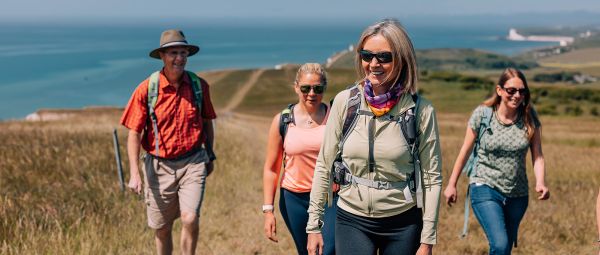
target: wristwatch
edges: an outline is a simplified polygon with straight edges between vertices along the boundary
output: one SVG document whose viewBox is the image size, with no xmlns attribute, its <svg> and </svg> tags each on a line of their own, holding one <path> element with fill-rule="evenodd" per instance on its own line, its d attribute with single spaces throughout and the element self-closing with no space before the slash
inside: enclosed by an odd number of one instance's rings
<svg viewBox="0 0 600 255">
<path fill-rule="evenodd" d="M 264 213 L 269 212 L 273 212 L 274 210 L 274 206 L 272 205 L 262 205 L 262 212 Z"/>
</svg>

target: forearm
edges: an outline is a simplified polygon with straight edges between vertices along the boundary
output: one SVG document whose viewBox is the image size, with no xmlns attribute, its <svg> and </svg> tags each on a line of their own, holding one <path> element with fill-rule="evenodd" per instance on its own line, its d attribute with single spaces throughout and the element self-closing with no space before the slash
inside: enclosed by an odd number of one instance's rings
<svg viewBox="0 0 600 255">
<path fill-rule="evenodd" d="M 419 155 L 421 163 L 421 169 L 424 173 L 423 178 L 424 197 L 423 220 L 423 228 L 421 232 L 421 243 L 434 245 L 437 241 L 437 223 L 439 215 L 439 204 L 441 195 L 442 181 L 441 168 L 442 170 L 442 161 L 441 148 L 437 123 L 435 112 L 431 106 L 422 110 L 422 116 L 426 118 L 422 121 L 423 129 L 420 142 L 420 151 Z"/>
<path fill-rule="evenodd" d="M 273 171 L 273 169 L 265 167 L 263 171 L 263 204 L 268 205 L 273 205 L 276 192 L 278 178 L 279 176 L 279 172 L 277 171 Z"/>
<path fill-rule="evenodd" d="M 421 243 L 430 244 L 436 244 L 437 230 L 437 223 L 439 215 L 439 208 L 442 186 L 441 163 L 441 154 L 439 148 L 439 144 L 436 143 L 431 145 L 431 149 L 432 155 L 428 155 L 429 157 L 427 164 L 422 167 L 425 172 L 424 181 L 424 197 L 423 220 L 423 227 L 421 235 Z"/>
<path fill-rule="evenodd" d="M 308 210 L 309 218 L 307 224 L 307 233 L 320 233 L 321 231 L 319 222 L 322 221 L 323 216 L 328 197 L 328 192 L 331 188 L 329 184 L 330 171 L 322 166 L 321 167 L 317 166 L 314 173 L 313 179 L 313 183 L 311 188 L 309 206 Z"/>
<path fill-rule="evenodd" d="M 544 158 L 542 157 L 537 157 L 534 163 L 534 173 L 536 180 L 536 185 L 540 185 L 545 186 L 545 165 Z"/>
<path fill-rule="evenodd" d="M 325 137 L 316 163 L 315 168 L 310 196 L 309 209 L 308 208 L 309 219 L 307 225 L 307 233 L 319 233 L 320 231 L 319 223 L 322 219 L 327 202 L 332 200 L 333 198 L 328 196 L 332 194 L 331 179 L 331 169 L 338 150 L 338 143 L 339 141 L 335 132 L 335 127 L 332 125 L 326 127 Z"/>
<path fill-rule="evenodd" d="M 130 130 L 128 134 L 127 145 L 127 152 L 129 160 L 130 172 L 131 176 L 138 175 L 139 175 L 139 158 L 140 150 L 141 134 L 136 132 L 132 130 Z"/>
</svg>

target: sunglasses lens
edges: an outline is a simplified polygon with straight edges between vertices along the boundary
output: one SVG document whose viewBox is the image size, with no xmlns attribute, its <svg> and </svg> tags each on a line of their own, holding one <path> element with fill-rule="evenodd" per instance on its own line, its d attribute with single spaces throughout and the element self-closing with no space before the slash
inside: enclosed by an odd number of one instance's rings
<svg viewBox="0 0 600 255">
<path fill-rule="evenodd" d="M 313 89 L 314 93 L 317 94 L 322 94 L 324 92 L 324 88 L 326 87 L 323 86 L 314 86 Z"/>
<path fill-rule="evenodd" d="M 371 62 L 375 54 L 372 53 L 368 51 L 362 50 L 361 50 L 359 54 L 360 54 L 362 60 L 366 62 Z"/>
<path fill-rule="evenodd" d="M 311 86 L 309 85 L 304 85 L 300 86 L 300 90 L 302 93 L 306 93 L 305 94 L 310 92 L 311 88 Z"/>
<path fill-rule="evenodd" d="M 380 63 L 388 63 L 392 62 L 393 58 L 391 52 L 380 52 L 382 53 L 378 53 L 376 57 Z"/>
</svg>

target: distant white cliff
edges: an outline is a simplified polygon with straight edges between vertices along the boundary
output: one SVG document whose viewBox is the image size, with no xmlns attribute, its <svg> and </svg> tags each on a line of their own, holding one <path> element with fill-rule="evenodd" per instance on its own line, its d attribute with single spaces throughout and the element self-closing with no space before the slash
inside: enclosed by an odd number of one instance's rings
<svg viewBox="0 0 600 255">
<path fill-rule="evenodd" d="M 512 28 L 509 31 L 508 35 L 506 38 L 507 40 L 518 41 L 527 41 L 550 42 L 559 42 L 560 46 L 566 46 L 573 43 L 575 39 L 574 37 L 562 36 L 555 36 L 535 35 L 525 36 L 518 33 L 516 29 Z"/>
</svg>

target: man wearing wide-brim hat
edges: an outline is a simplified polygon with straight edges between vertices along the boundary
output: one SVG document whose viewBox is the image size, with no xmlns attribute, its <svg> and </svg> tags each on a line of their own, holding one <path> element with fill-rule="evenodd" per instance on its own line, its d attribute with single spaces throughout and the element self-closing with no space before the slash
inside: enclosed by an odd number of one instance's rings
<svg viewBox="0 0 600 255">
<path fill-rule="evenodd" d="M 127 148 L 130 165 L 130 176 L 128 187 L 138 194 L 144 193 L 147 210 L 148 225 L 155 230 L 155 242 L 159 254 L 172 254 L 172 227 L 175 219 L 181 217 L 182 224 L 181 243 L 181 254 L 194 254 L 198 236 L 200 207 L 203 199 L 206 177 L 213 171 L 213 162 L 216 158 L 212 148 L 214 136 L 212 122 L 216 115 L 211 101 L 207 81 L 184 69 L 188 58 L 199 51 L 199 46 L 188 44 L 182 31 L 178 30 L 167 30 L 162 33 L 160 40 L 160 47 L 151 51 L 150 57 L 163 60 L 164 65 L 162 70 L 154 72 L 150 77 L 140 83 L 133 93 L 121 119 L 121 124 L 129 129 Z M 144 189 L 139 171 L 138 159 L 140 154 L 140 144 L 146 152 L 143 158 Z"/>
</svg>

